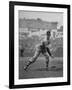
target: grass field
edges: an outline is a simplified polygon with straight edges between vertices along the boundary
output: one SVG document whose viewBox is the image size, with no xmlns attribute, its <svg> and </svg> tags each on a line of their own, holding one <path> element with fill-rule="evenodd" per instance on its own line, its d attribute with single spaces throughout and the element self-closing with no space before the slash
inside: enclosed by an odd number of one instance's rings
<svg viewBox="0 0 72 90">
<path fill-rule="evenodd" d="M 61 57 L 52 59 L 50 58 L 49 66 L 49 70 L 47 72 L 45 65 L 46 67 L 45 58 L 43 57 L 39 57 L 36 61 L 36 62 L 30 65 L 27 71 L 24 70 L 24 64 L 25 66 L 28 60 L 28 57 L 20 57 L 19 64 L 19 79 L 23 79 L 36 78 L 40 78 L 53 77 L 62 77 L 63 75 L 63 58 L 59 58 Z"/>
</svg>

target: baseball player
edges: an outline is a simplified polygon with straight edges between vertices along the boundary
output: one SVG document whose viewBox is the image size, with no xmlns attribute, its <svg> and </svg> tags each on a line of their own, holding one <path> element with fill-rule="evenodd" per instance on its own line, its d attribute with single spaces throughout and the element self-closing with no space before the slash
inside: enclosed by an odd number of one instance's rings
<svg viewBox="0 0 72 90">
<path fill-rule="evenodd" d="M 49 56 L 53 57 L 53 55 L 52 55 L 48 46 L 50 45 L 50 39 L 51 33 L 52 32 L 48 31 L 46 33 L 46 41 L 42 41 L 41 44 L 37 45 L 34 56 L 29 60 L 26 66 L 24 66 L 24 70 L 28 70 L 27 69 L 31 64 L 35 62 L 41 53 L 45 56 L 46 62 L 46 70 L 48 70 L 49 62 Z"/>
</svg>

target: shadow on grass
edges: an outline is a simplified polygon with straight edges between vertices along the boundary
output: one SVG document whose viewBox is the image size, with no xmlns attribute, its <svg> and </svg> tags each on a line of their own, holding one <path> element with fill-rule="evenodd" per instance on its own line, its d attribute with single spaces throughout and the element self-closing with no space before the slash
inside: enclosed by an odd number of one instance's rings
<svg viewBox="0 0 72 90">
<path fill-rule="evenodd" d="M 62 71 L 64 69 L 61 67 L 51 66 L 53 67 L 49 67 L 48 70 L 46 69 L 48 68 L 43 68 L 33 69 L 34 71 Z"/>
</svg>

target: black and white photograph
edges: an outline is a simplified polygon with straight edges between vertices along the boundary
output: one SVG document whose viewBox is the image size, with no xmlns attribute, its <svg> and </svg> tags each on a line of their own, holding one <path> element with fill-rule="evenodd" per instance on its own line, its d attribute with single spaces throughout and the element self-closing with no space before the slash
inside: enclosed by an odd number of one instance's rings
<svg viewBox="0 0 72 90">
<path fill-rule="evenodd" d="M 12 43 L 11 45 L 15 45 L 10 49 L 12 50 L 10 55 L 11 55 L 12 58 L 10 61 L 10 83 L 10 88 L 13 87 L 26 87 L 43 86 L 62 85 L 69 85 L 70 79 L 70 53 L 68 47 L 69 49 L 70 37 L 68 36 L 70 33 L 70 25 L 69 27 L 70 19 L 69 15 L 70 13 L 70 6 L 68 5 L 59 5 L 55 6 L 54 4 L 47 4 L 31 3 L 13 2 L 13 3 L 11 2 L 10 6 L 10 10 L 13 10 L 11 11 L 10 12 L 10 28 L 11 32 L 10 32 Z M 13 76 L 11 76 L 11 72 L 12 74 Z M 13 59 L 15 60 L 12 61 L 12 59 Z M 13 58 L 12 56 L 13 53 Z M 12 31 L 13 28 L 13 32 Z M 11 34 L 13 33 L 13 35 Z M 11 78 L 12 77 L 12 80 Z"/>
<path fill-rule="evenodd" d="M 63 77 L 63 13 L 59 12 L 60 13 L 56 12 L 44 12 L 27 11 L 21 10 L 17 13 L 19 13 L 19 79 L 37 78 L 56 77 Z"/>
</svg>

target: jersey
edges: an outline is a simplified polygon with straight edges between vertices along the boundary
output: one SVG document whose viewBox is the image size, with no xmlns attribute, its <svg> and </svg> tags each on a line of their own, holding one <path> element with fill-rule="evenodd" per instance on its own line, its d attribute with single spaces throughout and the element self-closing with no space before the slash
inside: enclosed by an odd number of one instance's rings
<svg viewBox="0 0 72 90">
<path fill-rule="evenodd" d="M 38 50 L 42 53 L 48 52 L 47 51 L 48 45 L 50 44 L 50 40 L 45 41 L 47 40 L 43 41 L 39 44 L 36 46 L 36 50 Z"/>
</svg>

